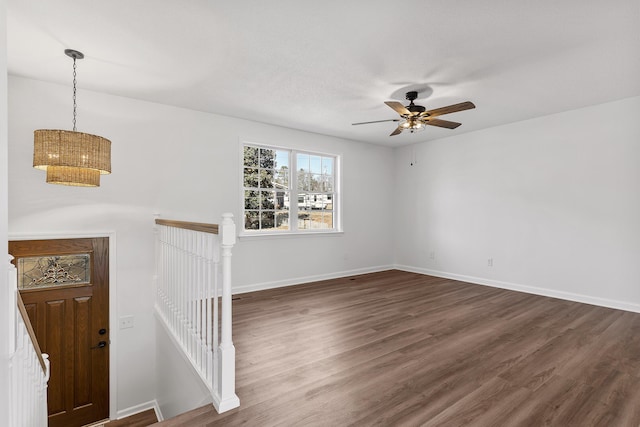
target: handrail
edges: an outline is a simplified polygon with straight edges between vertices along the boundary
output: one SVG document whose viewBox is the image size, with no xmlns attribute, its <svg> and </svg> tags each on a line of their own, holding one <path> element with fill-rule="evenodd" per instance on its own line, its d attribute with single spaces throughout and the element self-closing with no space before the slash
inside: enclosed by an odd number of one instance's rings
<svg viewBox="0 0 640 427">
<path fill-rule="evenodd" d="M 17 306 L 19 310 L 37 355 L 40 364 L 45 374 L 47 373 L 47 369 L 43 354 L 40 348 L 34 331 L 24 305 L 23 301 L 19 292 L 17 292 Z"/>
<path fill-rule="evenodd" d="M 185 229 L 202 232 L 214 234 L 218 234 L 218 228 L 219 228 L 217 224 L 212 224 L 192 222 L 183 221 L 171 220 L 156 218 L 155 223 L 159 225 L 163 225 L 172 227 Z"/>
</svg>

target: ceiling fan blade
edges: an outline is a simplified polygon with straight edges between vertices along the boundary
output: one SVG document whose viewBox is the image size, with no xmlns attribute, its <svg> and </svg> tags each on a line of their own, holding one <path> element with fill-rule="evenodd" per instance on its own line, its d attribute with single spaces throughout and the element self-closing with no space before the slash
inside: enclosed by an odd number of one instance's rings
<svg viewBox="0 0 640 427">
<path fill-rule="evenodd" d="M 421 114 L 425 116 L 433 117 L 437 116 L 475 108 L 475 105 L 471 102 L 467 101 L 462 103 L 452 105 L 436 109 L 427 111 Z"/>
<path fill-rule="evenodd" d="M 398 126 L 390 135 L 390 136 L 394 136 L 400 134 L 402 132 L 403 128 L 400 126 Z"/>
<path fill-rule="evenodd" d="M 406 107 L 399 102 L 395 101 L 385 101 L 385 104 L 392 108 L 396 112 L 401 115 L 411 115 L 410 111 L 406 109 Z"/>
<path fill-rule="evenodd" d="M 391 122 L 389 121 L 397 122 L 401 120 L 399 119 L 390 119 L 386 120 L 382 120 L 372 121 L 366 122 L 352 123 L 352 125 L 358 125 L 375 123 L 386 122 Z"/>
<path fill-rule="evenodd" d="M 436 126 L 450 129 L 454 129 L 461 125 L 461 123 L 449 121 L 438 119 L 433 119 L 430 118 L 423 120 L 423 123 L 427 125 Z"/>
</svg>

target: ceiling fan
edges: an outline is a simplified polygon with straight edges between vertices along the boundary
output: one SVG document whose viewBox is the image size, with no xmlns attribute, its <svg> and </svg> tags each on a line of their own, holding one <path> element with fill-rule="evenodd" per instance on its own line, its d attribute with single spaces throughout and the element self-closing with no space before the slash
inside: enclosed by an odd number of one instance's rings
<svg viewBox="0 0 640 427">
<path fill-rule="evenodd" d="M 408 130 L 412 133 L 423 130 L 426 125 L 441 127 L 450 129 L 454 129 L 461 125 L 461 123 L 438 119 L 434 117 L 456 112 L 475 108 L 475 105 L 469 101 L 427 111 L 424 106 L 413 104 L 418 95 L 418 91 L 410 91 L 406 93 L 406 99 L 410 101 L 409 105 L 403 106 L 400 102 L 392 101 L 384 102 L 402 117 L 398 119 L 393 119 L 354 123 L 351 125 L 358 125 L 385 122 L 400 122 L 395 130 L 389 136 L 399 135 L 403 130 Z"/>
</svg>

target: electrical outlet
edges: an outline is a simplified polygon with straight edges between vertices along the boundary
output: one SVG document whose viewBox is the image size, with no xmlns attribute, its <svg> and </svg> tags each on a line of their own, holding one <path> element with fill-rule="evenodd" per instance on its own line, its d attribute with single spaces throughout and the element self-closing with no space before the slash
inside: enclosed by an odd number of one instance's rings
<svg viewBox="0 0 640 427">
<path fill-rule="evenodd" d="M 489 267 L 493 267 L 493 258 L 488 258 L 487 265 Z"/>
<path fill-rule="evenodd" d="M 134 326 L 134 316 L 130 315 L 126 316 L 121 316 L 119 319 L 119 328 L 122 329 L 133 328 Z"/>
<path fill-rule="evenodd" d="M 431 260 L 435 260 L 436 255 L 435 251 L 431 251 L 429 255 L 429 257 Z"/>
</svg>

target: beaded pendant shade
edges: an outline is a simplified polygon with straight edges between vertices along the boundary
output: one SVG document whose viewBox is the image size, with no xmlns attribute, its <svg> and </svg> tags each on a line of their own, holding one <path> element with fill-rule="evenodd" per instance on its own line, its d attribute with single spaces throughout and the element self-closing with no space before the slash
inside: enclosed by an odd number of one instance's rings
<svg viewBox="0 0 640 427">
<path fill-rule="evenodd" d="M 73 131 L 41 129 L 34 131 L 34 146 L 33 167 L 46 171 L 46 182 L 53 184 L 94 187 L 100 186 L 100 174 L 111 174 L 111 141 L 103 137 L 76 131 L 76 59 L 85 58 L 82 53 L 68 48 L 64 53 L 73 59 Z"/>
</svg>

